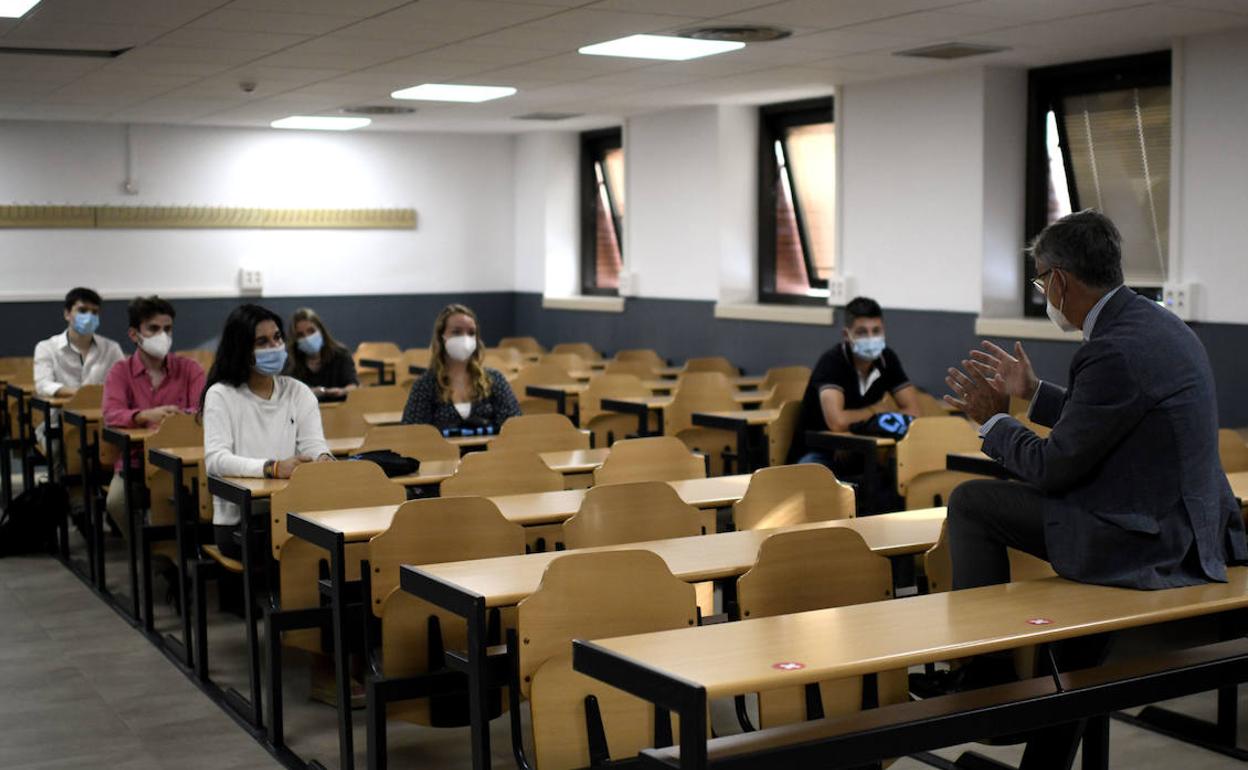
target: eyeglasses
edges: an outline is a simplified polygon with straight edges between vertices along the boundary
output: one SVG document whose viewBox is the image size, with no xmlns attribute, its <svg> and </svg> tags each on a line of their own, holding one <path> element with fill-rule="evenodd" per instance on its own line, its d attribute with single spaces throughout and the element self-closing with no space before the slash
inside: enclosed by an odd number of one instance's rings
<svg viewBox="0 0 1248 770">
<path fill-rule="evenodd" d="M 1031 283 L 1036 290 L 1042 294 L 1046 294 L 1046 287 L 1044 282 L 1044 278 L 1054 271 L 1052 267 L 1032 279 Z"/>
</svg>

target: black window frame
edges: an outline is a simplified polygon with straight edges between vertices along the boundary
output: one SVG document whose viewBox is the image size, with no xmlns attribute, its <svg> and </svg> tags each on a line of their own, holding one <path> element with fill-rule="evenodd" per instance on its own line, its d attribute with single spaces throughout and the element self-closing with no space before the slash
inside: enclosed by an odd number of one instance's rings
<svg viewBox="0 0 1248 770">
<path fill-rule="evenodd" d="M 1026 147 L 1025 235 L 1027 244 L 1048 224 L 1048 169 L 1046 116 L 1051 109 L 1055 114 L 1059 141 L 1064 150 L 1068 145 L 1065 130 L 1063 99 L 1070 96 L 1134 88 L 1172 86 L 1172 54 L 1170 49 L 1148 53 L 1066 64 L 1034 69 L 1028 74 L 1028 115 Z M 1044 301 L 1036 298 L 1031 285 L 1035 272 L 1033 260 L 1024 256 L 1022 302 L 1024 317 L 1043 317 L 1047 315 Z M 1072 211 L 1081 210 L 1068 152 L 1062 151 Z"/>
<path fill-rule="evenodd" d="M 832 122 L 835 127 L 835 97 L 829 96 L 759 107 L 758 178 L 757 290 L 759 302 L 766 304 L 827 305 L 827 297 L 795 295 L 775 292 L 776 258 L 776 202 L 778 171 L 774 147 L 776 141 L 784 142 L 784 130 L 790 127 Z M 829 282 L 813 277 L 816 273 L 809 246 L 808 235 L 798 199 L 797 187 L 791 174 L 789 180 L 794 198 L 794 212 L 811 288 L 826 289 Z M 785 148 L 786 159 L 790 156 Z"/>
<path fill-rule="evenodd" d="M 597 204 L 598 186 L 595 164 L 604 162 L 607 151 L 623 148 L 623 130 L 618 127 L 583 132 L 580 136 L 581 260 L 581 290 L 583 295 L 606 296 L 618 296 L 618 289 L 598 287 L 597 282 Z M 608 183 L 607 193 L 611 216 L 621 257 L 621 268 L 625 263 L 625 244 L 623 236 L 623 224 Z"/>
</svg>

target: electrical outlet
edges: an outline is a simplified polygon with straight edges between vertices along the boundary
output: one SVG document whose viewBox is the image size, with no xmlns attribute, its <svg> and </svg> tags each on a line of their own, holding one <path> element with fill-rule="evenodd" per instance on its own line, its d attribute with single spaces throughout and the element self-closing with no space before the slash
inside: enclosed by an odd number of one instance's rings
<svg viewBox="0 0 1248 770">
<path fill-rule="evenodd" d="M 259 294 L 263 289 L 263 279 L 262 272 L 257 269 L 240 268 L 238 280 L 240 289 L 243 293 L 252 294 Z"/>
<path fill-rule="evenodd" d="M 633 297 L 638 296 L 638 273 L 634 271 L 623 271 L 619 275 L 618 295 L 625 297 Z"/>
<path fill-rule="evenodd" d="M 1189 321 L 1194 320 L 1194 288 L 1192 284 L 1173 283 L 1163 285 L 1162 304 L 1182 320 Z"/>
<path fill-rule="evenodd" d="M 852 298 L 852 282 L 850 277 L 845 275 L 834 275 L 829 277 L 828 282 L 828 304 L 832 306 L 843 306 L 848 304 Z"/>
</svg>

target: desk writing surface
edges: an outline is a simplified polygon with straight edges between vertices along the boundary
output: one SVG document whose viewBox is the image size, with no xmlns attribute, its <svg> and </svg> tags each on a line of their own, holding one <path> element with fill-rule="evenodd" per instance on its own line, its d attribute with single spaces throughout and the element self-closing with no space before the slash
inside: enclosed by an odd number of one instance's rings
<svg viewBox="0 0 1248 770">
<path fill-rule="evenodd" d="M 406 476 L 397 476 L 389 478 L 391 482 L 408 486 L 424 486 L 439 484 L 452 476 L 457 472 L 460 460 L 428 460 L 420 463 L 417 473 Z"/>
<path fill-rule="evenodd" d="M 608 398 L 604 397 L 603 401 L 613 401 L 643 406 L 651 410 L 655 410 L 664 408 L 672 403 L 675 397 L 670 396 L 651 396 L 649 397 L 624 397 Z"/>
<path fill-rule="evenodd" d="M 893 554 L 900 548 L 923 550 L 936 542 L 946 512 L 941 508 L 906 512 L 906 517 L 883 526 L 869 520 L 899 515 L 886 513 L 881 516 L 810 523 L 776 530 L 753 530 L 650 541 L 644 542 L 420 566 L 421 570 L 442 580 L 483 596 L 490 607 L 509 606 L 528 596 L 536 589 L 547 566 L 553 560 L 567 554 L 635 549 L 652 551 L 662 558 L 675 576 L 690 583 L 742 575 L 755 564 L 759 544 L 775 532 L 833 527 L 841 527 L 865 531 L 864 538 L 870 546 Z"/>
<path fill-rule="evenodd" d="M 496 496 L 490 498 L 497 506 L 506 519 L 522 526 L 530 526 L 561 523 L 579 510 L 587 490 L 582 488 L 569 490 Z"/>
<path fill-rule="evenodd" d="M 598 448 L 594 449 L 580 449 L 576 450 L 540 453 L 541 459 L 552 469 L 565 474 L 587 473 L 591 472 L 602 465 L 610 454 L 610 448 Z"/>
<path fill-rule="evenodd" d="M 172 456 L 179 458 L 183 465 L 192 465 L 204 460 L 204 449 L 202 445 L 194 446 L 166 447 L 161 447 L 160 450 Z"/>
<path fill-rule="evenodd" d="M 88 423 L 97 423 L 101 421 L 102 417 L 102 408 L 74 408 L 66 411 L 79 415 Z M 50 401 L 55 402 L 55 399 L 50 399 Z"/>
<path fill-rule="evenodd" d="M 595 646 L 704 686 L 710 698 L 846 677 L 1032 645 L 1066 638 L 1170 621 L 1248 606 L 1248 568 L 1231 568 L 1228 582 L 1154 591 L 1141 591 L 1076 583 L 1055 577 L 857 605 L 596 641 Z M 803 663 L 804 669 L 778 670 L 772 666 L 780 662 Z"/>
<path fill-rule="evenodd" d="M 271 479 L 247 477 L 222 477 L 222 480 L 247 490 L 253 499 L 261 499 L 270 497 L 273 493 L 284 489 L 289 483 L 289 479 Z"/>
<path fill-rule="evenodd" d="M 370 412 L 363 414 L 364 421 L 370 426 L 391 425 L 396 425 L 402 423 L 402 410 L 396 411 Z"/>
<path fill-rule="evenodd" d="M 1229 473 L 1227 475 L 1232 491 L 1242 504 L 1248 504 L 1248 471 L 1243 472 Z"/>
<path fill-rule="evenodd" d="M 363 443 L 363 436 L 355 436 L 353 437 L 345 437 L 326 439 L 326 443 L 331 453 L 336 456 L 341 456 L 350 454 L 362 447 Z"/>
<path fill-rule="evenodd" d="M 780 410 L 776 409 L 758 409 L 754 410 L 720 411 L 697 412 L 693 414 L 704 414 L 727 420 L 742 421 L 751 426 L 766 426 L 778 418 Z"/>
<path fill-rule="evenodd" d="M 752 404 L 760 404 L 768 398 L 770 394 L 760 391 L 755 390 L 753 391 L 745 391 L 739 392 L 734 395 L 734 399 L 737 403 L 745 405 Z"/>
<path fill-rule="evenodd" d="M 744 495 L 752 474 L 738 474 L 736 475 L 676 481 L 668 482 L 685 502 L 699 508 L 721 507 L 733 504 Z"/>
<path fill-rule="evenodd" d="M 858 440 L 863 441 L 875 441 L 877 448 L 894 447 L 897 443 L 896 439 L 889 438 L 865 436 L 848 432 L 818 431 L 821 434 L 833 437 Z"/>
</svg>

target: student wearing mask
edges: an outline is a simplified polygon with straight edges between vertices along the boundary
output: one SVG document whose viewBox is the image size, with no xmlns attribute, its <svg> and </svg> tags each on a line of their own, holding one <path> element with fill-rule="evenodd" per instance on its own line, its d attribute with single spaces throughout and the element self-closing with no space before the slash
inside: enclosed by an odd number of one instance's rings
<svg viewBox="0 0 1248 770">
<path fill-rule="evenodd" d="M 64 301 L 64 318 L 67 326 L 66 330 L 38 343 L 34 353 L 34 384 L 37 395 L 44 397 L 72 397 L 83 384 L 103 384 L 110 368 L 125 357 L 118 343 L 95 333 L 100 321 L 101 298 L 94 290 L 79 287 L 68 291 Z"/>
<path fill-rule="evenodd" d="M 320 317 L 311 308 L 299 308 L 291 318 L 292 343 L 288 346 L 291 363 L 288 374 L 311 388 L 319 400 L 342 400 L 348 391 L 358 387 L 359 383 L 353 359 L 349 351 L 334 339 Z"/>
<path fill-rule="evenodd" d="M 823 452 L 805 450 L 804 435 L 807 430 L 848 431 L 851 425 L 868 419 L 878 411 L 886 395 L 892 394 L 901 412 L 916 417 L 920 414 L 916 389 L 909 380 L 896 353 L 887 346 L 882 308 L 873 298 L 857 297 L 845 307 L 846 319 L 841 343 L 823 354 L 816 365 L 804 395 L 799 423 L 790 456 L 800 463 L 821 463 L 838 471 L 833 457 Z M 841 467 L 842 473 L 853 470 Z"/>
<path fill-rule="evenodd" d="M 128 307 L 129 324 L 128 337 L 136 347 L 134 354 L 110 370 L 104 384 L 102 408 L 105 425 L 122 428 L 157 427 L 167 418 L 178 413 L 195 411 L 204 388 L 205 374 L 198 362 L 171 353 L 173 324 L 176 313 L 172 305 L 158 296 L 135 298 Z M 108 489 L 107 511 L 124 535 L 129 537 L 130 521 L 125 510 L 124 480 L 116 472 Z M 119 458 L 114 469 L 120 471 L 122 462 Z"/>
<path fill-rule="evenodd" d="M 506 419 L 520 414 L 518 402 L 505 377 L 499 371 L 483 367 L 477 318 L 474 312 L 464 305 L 452 304 L 443 309 L 436 319 L 431 345 L 430 368 L 413 384 L 403 415 L 403 423 L 431 424 L 440 430 L 454 429 L 472 425 L 501 425 Z"/>
<path fill-rule="evenodd" d="M 202 400 L 206 470 L 210 475 L 274 478 L 289 478 L 295 468 L 302 463 L 333 459 L 323 436 L 318 403 L 310 389 L 298 380 L 281 375 L 288 358 L 280 316 L 265 308 L 250 303 L 237 307 L 227 319 Z M 234 535 L 240 520 L 239 507 L 215 497 L 213 518 L 215 542 L 224 555 L 239 559 L 242 550 Z"/>
</svg>

